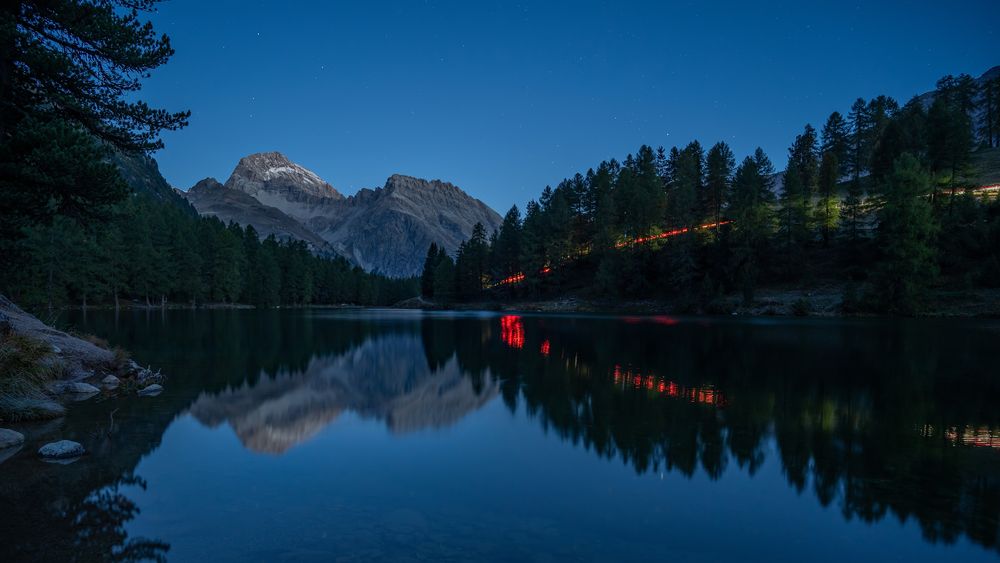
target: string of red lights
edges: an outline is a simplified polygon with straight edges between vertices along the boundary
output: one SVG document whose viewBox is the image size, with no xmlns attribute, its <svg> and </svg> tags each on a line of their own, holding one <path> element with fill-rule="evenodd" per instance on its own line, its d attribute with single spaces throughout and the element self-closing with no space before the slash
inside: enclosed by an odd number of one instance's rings
<svg viewBox="0 0 1000 563">
<path fill-rule="evenodd" d="M 693 231 L 709 229 L 733 223 L 730 219 L 723 221 L 708 223 L 691 228 L 687 227 L 670 230 L 665 232 L 616 243 L 614 248 L 619 249 L 634 245 L 650 243 L 654 241 L 661 240 L 687 233 Z M 502 279 L 488 286 L 491 288 L 507 285 L 517 284 L 525 280 L 525 273 L 520 272 Z M 551 273 L 552 267 L 546 266 L 539 271 L 544 275 Z"/>
</svg>

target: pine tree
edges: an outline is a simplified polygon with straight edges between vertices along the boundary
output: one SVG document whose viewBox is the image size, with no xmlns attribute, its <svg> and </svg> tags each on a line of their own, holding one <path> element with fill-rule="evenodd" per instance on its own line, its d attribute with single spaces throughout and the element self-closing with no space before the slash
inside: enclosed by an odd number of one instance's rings
<svg viewBox="0 0 1000 563">
<path fill-rule="evenodd" d="M 851 138 L 848 123 L 840 113 L 835 111 L 828 118 L 822 130 L 821 137 L 821 152 L 833 154 L 838 163 L 838 178 L 849 173 L 848 165 L 851 146 Z"/>
<path fill-rule="evenodd" d="M 474 227 L 471 237 L 462 243 L 458 251 L 455 262 L 455 270 L 458 296 L 462 298 L 470 298 L 479 294 L 486 285 L 489 262 L 489 252 L 486 240 L 485 229 L 481 223 L 477 223 Z"/>
<path fill-rule="evenodd" d="M 171 238 L 170 247 L 168 253 L 170 265 L 175 273 L 172 291 L 181 298 L 189 300 L 193 304 L 197 303 L 202 297 L 203 288 L 202 281 L 202 259 L 198 251 L 193 222 L 186 220 L 184 216 L 175 215 L 176 221 L 174 233 Z"/>
<path fill-rule="evenodd" d="M 283 290 L 283 279 L 279 256 L 281 252 L 281 247 L 273 234 L 267 237 L 261 244 L 258 260 L 258 274 L 260 279 L 259 284 L 261 292 L 259 298 L 260 305 L 264 307 L 275 307 L 281 303 L 280 297 Z M 345 287 L 332 302 L 353 302 L 357 303 L 355 295 Z M 347 286 L 346 281 L 340 281 L 342 285 Z"/>
<path fill-rule="evenodd" d="M 964 171 L 970 160 L 972 144 L 971 121 L 955 102 L 955 98 L 947 95 L 939 95 L 932 104 L 927 117 L 928 157 L 931 168 L 939 182 L 943 183 L 953 191 L 957 187 L 959 175 Z M 933 197 L 936 201 L 936 189 Z"/>
<path fill-rule="evenodd" d="M 733 238 L 732 277 L 742 292 L 745 304 L 753 303 L 756 285 L 762 269 L 762 263 L 767 251 L 767 245 L 773 229 L 773 220 L 772 209 L 775 199 L 773 191 L 773 166 L 762 149 L 757 148 L 753 156 L 745 158 L 735 172 L 734 179 L 733 196 L 728 211 L 735 221 Z"/>
<path fill-rule="evenodd" d="M 421 277 L 421 295 L 429 299 L 434 297 L 434 273 L 436 269 L 439 258 L 438 253 L 438 247 L 436 243 L 432 242 L 428 248 L 423 267 Z"/>
<path fill-rule="evenodd" d="M 824 151 L 820 167 L 818 189 L 819 200 L 815 211 L 816 215 L 815 221 L 819 229 L 821 238 L 825 246 L 828 246 L 839 221 L 837 190 L 839 171 L 839 165 L 836 154 L 831 151 Z"/>
<path fill-rule="evenodd" d="M 818 149 L 815 129 L 806 124 L 802 134 L 798 135 L 789 150 L 789 158 L 785 173 L 781 197 L 780 224 L 782 239 L 785 245 L 784 255 L 787 260 L 787 273 L 797 275 L 802 272 L 802 263 L 806 246 L 812 238 L 811 219 L 811 199 L 817 188 L 819 171 L 817 153 Z"/>
<path fill-rule="evenodd" d="M 890 313 L 911 314 L 919 310 L 927 287 L 937 273 L 934 251 L 934 238 L 937 231 L 931 206 L 926 197 L 930 193 L 929 177 L 916 158 L 905 153 L 897 160 L 892 177 L 882 191 L 884 195 L 884 204 L 879 213 L 877 241 L 881 256 L 873 278 L 874 296 L 878 307 Z"/>
<path fill-rule="evenodd" d="M 36 221 L 47 221 L 57 214 L 83 218 L 105 217 L 108 205 L 122 200 L 128 191 L 115 166 L 107 160 L 112 148 L 130 152 L 148 152 L 160 148 L 159 132 L 184 127 L 189 113 L 167 113 L 134 99 L 143 78 L 174 54 L 168 39 L 140 20 L 140 12 L 154 9 L 151 1 L 20 0 L 6 3 L 0 11 L 0 166 L 0 208 L 4 209 L 5 219 L 0 225 L 0 239 L 16 237 L 21 227 Z"/>
<path fill-rule="evenodd" d="M 703 187 L 704 177 L 704 155 L 700 144 L 695 140 L 678 153 L 673 165 L 673 175 L 671 187 L 668 193 L 668 209 L 667 220 L 669 228 L 685 228 L 692 229 L 700 223 L 708 207 L 704 195 L 707 190 Z M 699 273 L 696 252 L 696 239 L 693 232 L 689 235 L 669 239 L 666 244 L 666 270 L 669 274 L 670 289 L 686 296 L 692 292 Z M 632 294 L 641 293 L 643 269 L 638 267 L 628 278 L 633 289 Z M 646 249 L 644 245 L 630 253 L 632 260 L 625 259 L 626 264 L 646 257 Z"/>
<path fill-rule="evenodd" d="M 693 141 L 677 154 L 673 166 L 673 175 L 671 184 L 668 194 L 668 226 L 674 228 L 695 226 L 699 221 L 705 206 L 703 199 L 704 165 L 704 155 L 699 141 Z"/>
<path fill-rule="evenodd" d="M 541 270 L 549 265 L 545 245 L 546 235 L 543 215 L 539 203 L 532 200 L 528 202 L 522 230 L 521 261 L 525 276 L 525 288 L 531 293 L 536 293 L 541 288 Z"/>
<path fill-rule="evenodd" d="M 857 243 L 862 233 L 864 210 L 865 202 L 863 189 L 859 178 L 852 178 L 848 183 L 846 196 L 841 205 L 841 228 L 846 234 L 852 246 Z"/>
<path fill-rule="evenodd" d="M 440 259 L 434 273 L 434 296 L 438 301 L 447 303 L 453 301 L 456 295 L 456 276 L 455 265 L 451 257 L 446 255 Z"/>
<path fill-rule="evenodd" d="M 521 246 L 522 228 L 520 211 L 515 204 L 506 214 L 499 230 L 495 252 L 497 257 L 498 273 L 501 279 L 507 278 L 521 272 Z"/>
<path fill-rule="evenodd" d="M 723 208 L 727 205 L 731 195 L 732 181 L 735 164 L 735 157 L 732 151 L 726 143 L 718 142 L 708 151 L 706 159 L 706 189 L 709 214 L 716 226 L 716 233 L 719 229 L 718 223 L 721 221 Z"/>
</svg>

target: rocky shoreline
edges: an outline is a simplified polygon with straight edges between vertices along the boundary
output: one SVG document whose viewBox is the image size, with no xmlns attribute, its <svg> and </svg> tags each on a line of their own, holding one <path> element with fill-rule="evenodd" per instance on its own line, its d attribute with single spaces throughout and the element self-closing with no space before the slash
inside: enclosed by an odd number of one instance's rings
<svg viewBox="0 0 1000 563">
<path fill-rule="evenodd" d="M 52 328 L 0 295 L 0 424 L 4 425 L 62 417 L 66 411 L 66 404 L 87 400 L 100 394 L 135 393 L 140 396 L 154 396 L 162 391 L 163 374 L 139 365 L 120 350 L 110 350 L 95 339 L 91 341 Z M 37 453 L 42 459 L 62 463 L 75 460 L 85 453 L 80 444 L 66 440 L 60 440 L 42 446 Z M 0 427 L 0 461 L 17 452 L 24 442 L 24 436 L 15 430 Z"/>
</svg>

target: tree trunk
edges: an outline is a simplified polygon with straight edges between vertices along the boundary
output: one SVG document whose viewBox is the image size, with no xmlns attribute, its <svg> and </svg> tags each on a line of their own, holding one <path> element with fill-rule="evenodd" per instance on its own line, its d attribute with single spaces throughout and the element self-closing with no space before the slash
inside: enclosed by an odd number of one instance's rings
<svg viewBox="0 0 1000 563">
<path fill-rule="evenodd" d="M 119 306 L 119 299 L 117 287 L 116 286 L 113 290 L 115 307 L 115 310 L 118 311 L 120 307 Z"/>
</svg>

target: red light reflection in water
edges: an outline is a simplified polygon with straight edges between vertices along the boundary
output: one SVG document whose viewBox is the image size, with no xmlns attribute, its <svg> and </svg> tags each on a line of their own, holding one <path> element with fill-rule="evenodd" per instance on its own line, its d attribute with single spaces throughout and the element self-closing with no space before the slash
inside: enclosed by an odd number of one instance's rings
<svg viewBox="0 0 1000 563">
<path fill-rule="evenodd" d="M 667 397 L 684 399 L 690 402 L 710 405 L 721 408 L 727 405 L 723 394 L 714 389 L 711 385 L 692 387 L 686 387 L 652 374 L 644 374 L 616 365 L 613 371 L 614 384 L 623 386 L 628 385 L 635 389 L 644 389 Z"/>
<path fill-rule="evenodd" d="M 521 317 L 514 315 L 505 315 L 500 318 L 501 330 L 501 338 L 504 343 L 514 349 L 522 349 L 525 342 L 525 335 L 523 323 Z"/>
<path fill-rule="evenodd" d="M 546 340 L 541 343 L 540 350 L 541 355 L 545 357 L 549 357 L 551 345 L 549 340 Z"/>
<path fill-rule="evenodd" d="M 1000 449 L 1000 429 L 983 426 L 965 426 L 957 427 L 953 426 L 944 429 L 944 438 L 956 445 L 960 445 Z M 921 436 L 926 438 L 930 438 L 938 435 L 938 431 L 932 425 L 926 425 L 919 429 Z"/>
</svg>

